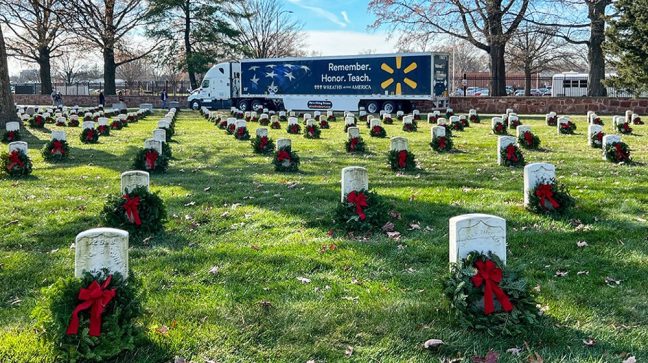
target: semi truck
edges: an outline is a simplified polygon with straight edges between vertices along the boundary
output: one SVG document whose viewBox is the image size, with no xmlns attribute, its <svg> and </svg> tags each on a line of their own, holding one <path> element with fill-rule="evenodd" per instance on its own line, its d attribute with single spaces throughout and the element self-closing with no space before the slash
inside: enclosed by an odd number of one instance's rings
<svg viewBox="0 0 648 363">
<path fill-rule="evenodd" d="M 204 106 L 213 109 L 225 109 L 235 107 L 242 111 L 267 109 L 276 110 L 327 110 L 338 111 L 357 110 L 361 107 L 372 114 L 383 110 L 389 114 L 400 110 L 409 111 L 415 101 L 431 101 L 435 109 L 448 107 L 448 71 L 449 53 L 399 53 L 339 56 L 246 59 L 236 62 L 224 62 L 214 65 L 205 75 L 200 87 L 192 92 L 187 100 L 189 107 L 198 109 Z"/>
</svg>

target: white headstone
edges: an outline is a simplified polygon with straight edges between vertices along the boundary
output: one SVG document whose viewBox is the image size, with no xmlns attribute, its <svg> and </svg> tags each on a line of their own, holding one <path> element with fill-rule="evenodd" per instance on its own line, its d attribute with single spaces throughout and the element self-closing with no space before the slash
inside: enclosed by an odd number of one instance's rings
<svg viewBox="0 0 648 363">
<path fill-rule="evenodd" d="M 121 174 L 121 194 L 125 194 L 131 192 L 138 187 L 146 187 L 146 190 L 149 191 L 150 179 L 149 173 L 144 171 L 128 171 Z"/>
<path fill-rule="evenodd" d="M 451 124 L 455 123 L 456 122 L 460 122 L 460 117 L 455 115 L 451 116 L 450 116 L 449 120 Z"/>
<path fill-rule="evenodd" d="M 503 124 L 503 118 L 499 117 L 493 117 L 492 120 L 491 127 L 494 128 L 495 128 L 496 124 L 501 123 L 499 124 Z"/>
<path fill-rule="evenodd" d="M 551 164 L 547 163 L 532 163 L 524 166 L 524 205 L 527 206 L 529 205 L 529 192 L 542 182 L 549 182 L 556 177 L 555 172 L 555 166 Z"/>
<path fill-rule="evenodd" d="M 327 116 L 328 117 L 333 116 L 333 111 L 329 110 L 328 110 L 326 114 Z"/>
<path fill-rule="evenodd" d="M 384 113 L 383 112 L 382 117 L 383 120 L 387 118 L 391 118 L 391 114 L 389 113 Z"/>
<path fill-rule="evenodd" d="M 66 132 L 64 131 L 52 131 L 51 134 L 51 139 L 52 141 L 57 140 L 62 141 L 66 141 Z"/>
<path fill-rule="evenodd" d="M 360 112 L 359 110 L 359 116 L 362 117 L 367 115 L 367 112 L 365 110 L 361 110 Z"/>
<path fill-rule="evenodd" d="M 355 120 L 354 117 L 345 117 L 345 125 L 353 125 L 355 124 Z"/>
<path fill-rule="evenodd" d="M 157 127 L 160 128 L 170 128 L 170 122 L 166 120 L 160 120 L 159 122 L 158 120 Z"/>
<path fill-rule="evenodd" d="M 306 119 L 306 126 L 310 126 L 315 125 L 315 120 L 311 118 L 307 118 L 309 119 Z"/>
<path fill-rule="evenodd" d="M 318 119 L 319 119 L 320 122 L 327 121 L 327 116 L 325 115 L 320 115 Z"/>
<path fill-rule="evenodd" d="M 143 103 L 139 105 L 139 109 L 141 109 L 153 111 L 153 104 L 151 103 Z"/>
<path fill-rule="evenodd" d="M 107 126 L 108 124 L 109 119 L 105 117 L 100 117 L 98 120 L 98 125 L 101 126 Z"/>
<path fill-rule="evenodd" d="M 404 116 L 402 121 L 404 125 L 405 124 L 412 124 L 414 120 L 414 116 L 410 115 L 406 115 L 408 116 Z"/>
<path fill-rule="evenodd" d="M 227 126 L 229 126 L 236 123 L 236 118 L 227 118 L 226 122 Z"/>
<path fill-rule="evenodd" d="M 268 135 L 268 129 L 264 127 L 261 127 L 256 129 L 256 136 L 260 138 L 265 136 L 266 138 Z"/>
<path fill-rule="evenodd" d="M 236 122 L 236 126 L 237 130 L 239 128 L 245 128 L 247 124 L 245 120 L 237 120 Z"/>
<path fill-rule="evenodd" d="M 312 118 L 312 115 L 309 113 L 305 113 L 303 117 L 304 120 L 307 120 Z"/>
<path fill-rule="evenodd" d="M 153 149 L 157 151 L 161 156 L 162 152 L 162 144 L 160 141 L 152 139 L 147 139 L 146 141 L 145 139 L 144 148 L 147 149 Z"/>
<path fill-rule="evenodd" d="M 473 109 L 470 109 L 469 112 L 469 116 L 476 115 L 477 115 L 477 110 Z"/>
<path fill-rule="evenodd" d="M 291 139 L 281 138 L 282 139 L 278 139 L 276 143 L 276 149 L 278 150 L 284 147 L 290 147 L 291 145 Z"/>
<path fill-rule="evenodd" d="M 284 117 L 286 116 L 286 112 L 284 111 L 279 111 L 279 115 L 280 117 Z"/>
<path fill-rule="evenodd" d="M 13 152 L 15 150 L 21 151 L 26 154 L 28 153 L 28 146 L 27 142 L 21 141 L 16 141 L 8 144 L 9 153 Z"/>
<path fill-rule="evenodd" d="M 269 119 L 269 115 L 266 113 L 262 113 L 259 118 L 262 119 Z"/>
<path fill-rule="evenodd" d="M 498 139 L 497 158 L 499 166 L 500 165 L 504 165 L 504 160 L 502 157 L 501 152 L 508 146 L 516 143 L 516 138 L 511 136 L 499 136 Z"/>
<path fill-rule="evenodd" d="M 392 137 L 390 140 L 390 150 L 392 151 L 396 151 L 409 150 L 408 141 L 406 138 L 402 137 Z"/>
<path fill-rule="evenodd" d="M 557 131 L 559 135 L 560 133 L 561 125 L 566 124 L 568 124 L 570 120 L 569 117 L 565 116 L 562 116 L 558 118 L 557 123 Z"/>
<path fill-rule="evenodd" d="M 372 128 L 376 126 L 381 126 L 381 120 L 377 118 L 374 118 L 370 120 L 370 127 Z"/>
<path fill-rule="evenodd" d="M 343 203 L 345 198 L 350 192 L 355 191 L 368 190 L 369 187 L 368 182 L 368 173 L 366 168 L 355 166 L 347 167 L 342 169 L 341 190 L 341 200 Z"/>
<path fill-rule="evenodd" d="M 444 118 L 442 117 L 438 117 L 437 120 L 437 124 L 441 126 L 445 125 L 449 122 Z"/>
<path fill-rule="evenodd" d="M 320 115 L 321 117 L 321 112 L 319 111 L 314 111 L 313 114 L 313 118 L 318 119 L 319 117 Z"/>
<path fill-rule="evenodd" d="M 623 124 L 625 122 L 625 118 L 622 116 L 613 116 L 613 125 L 615 128 L 619 125 Z"/>
<path fill-rule="evenodd" d="M 432 139 L 433 139 L 446 136 L 446 128 L 442 126 L 435 126 L 431 128 L 431 135 Z"/>
<path fill-rule="evenodd" d="M 349 126 L 347 130 L 348 138 L 350 139 L 360 137 L 360 132 L 358 127 L 352 126 L 350 128 Z"/>
<path fill-rule="evenodd" d="M 509 115 L 509 114 L 514 113 L 514 110 L 510 108 L 507 108 L 506 110 L 506 114 Z"/>
<path fill-rule="evenodd" d="M 10 132 L 11 131 L 18 131 L 20 130 L 20 126 L 19 122 L 11 121 L 13 122 L 7 122 L 6 125 L 6 131 Z"/>
<path fill-rule="evenodd" d="M 600 125 L 594 124 L 590 124 L 588 127 L 588 131 L 587 135 L 588 139 L 588 144 L 591 146 L 593 144 L 592 139 L 593 135 L 594 135 L 600 132 L 603 132 L 603 127 Z"/>
<path fill-rule="evenodd" d="M 449 223 L 449 263 L 459 263 L 463 259 L 471 252 L 475 251 L 486 254 L 490 252 L 497 256 L 506 264 L 506 249 L 507 245 L 506 236 L 506 222 L 503 218 L 491 215 L 483 214 L 466 214 L 450 218 Z"/>
<path fill-rule="evenodd" d="M 95 123 L 92 121 L 84 121 L 82 124 L 82 128 L 85 129 L 94 129 Z"/>
<path fill-rule="evenodd" d="M 616 142 L 621 142 L 621 136 L 614 134 L 609 134 L 611 135 L 607 135 L 603 136 L 602 142 L 603 158 L 606 159 L 606 148 L 607 146 Z"/>
<path fill-rule="evenodd" d="M 626 123 L 630 123 L 632 122 L 632 118 L 633 112 L 632 110 L 627 110 L 625 113 L 625 121 Z"/>
<path fill-rule="evenodd" d="M 166 129 L 164 129 L 158 128 L 153 131 L 153 139 L 161 142 L 164 143 L 166 142 Z"/>
<path fill-rule="evenodd" d="M 518 125 L 516 129 L 516 137 L 519 139 L 525 132 L 529 132 L 531 131 L 531 127 L 527 125 Z"/>
<path fill-rule="evenodd" d="M 412 112 L 413 115 L 420 115 L 420 111 L 418 109 L 414 109 Z"/>
<path fill-rule="evenodd" d="M 76 237 L 75 242 L 75 277 L 82 277 L 84 272 L 96 273 L 105 268 L 111 273 L 119 272 L 125 279 L 128 275 L 128 246 L 129 236 L 128 232 L 122 230 L 110 228 L 96 228 L 79 233 Z"/>
<path fill-rule="evenodd" d="M 404 116 L 404 111 L 400 110 L 401 111 L 397 111 L 396 115 L 398 116 L 396 117 L 400 117 Z"/>
<path fill-rule="evenodd" d="M 270 116 L 270 122 L 274 123 L 275 122 L 279 122 L 279 116 L 275 115 L 271 115 L 273 116 Z"/>
<path fill-rule="evenodd" d="M 291 125 L 298 124 L 298 120 L 297 117 L 294 117 L 292 116 L 288 118 L 288 125 Z"/>
</svg>

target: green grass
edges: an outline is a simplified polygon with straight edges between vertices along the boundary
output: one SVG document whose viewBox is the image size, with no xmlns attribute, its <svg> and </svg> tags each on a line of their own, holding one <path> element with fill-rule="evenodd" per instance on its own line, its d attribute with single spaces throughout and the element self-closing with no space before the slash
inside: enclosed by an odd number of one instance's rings
<svg viewBox="0 0 648 363">
<path fill-rule="evenodd" d="M 149 344 L 119 359 L 124 362 L 158 362 L 181 356 L 193 361 L 337 361 L 341 360 L 397 362 L 432 361 L 485 355 L 491 348 L 501 354 L 501 361 L 523 361 L 536 352 L 548 362 L 620 362 L 626 354 L 635 355 L 639 362 L 648 360 L 648 171 L 648 126 L 636 126 L 634 136 L 623 136 L 639 165 L 614 165 L 601 159 L 601 151 L 587 146 L 585 117 L 574 117 L 579 128 L 575 136 L 559 136 L 538 117 L 521 117 L 541 138 L 544 151 L 525 151 L 526 161 L 555 163 L 559 181 L 569 186 L 578 206 L 568 215 L 559 219 L 531 214 L 523 209 L 523 170 L 496 166 L 496 136 L 491 135 L 489 117 L 462 132 L 455 132 L 455 148 L 461 152 L 438 155 L 429 148 L 430 126 L 421 122 L 417 133 L 403 133 L 399 123 L 385 126 L 389 136 L 405 135 L 423 170 L 398 177 L 387 165 L 388 139 L 369 138 L 367 127 L 360 127 L 370 153 L 356 156 L 345 153 L 343 123 L 338 121 L 316 141 L 292 134 L 293 146 L 302 159 L 301 173 L 275 174 L 270 158 L 253 154 L 249 142 L 239 142 L 192 112 L 182 111 L 177 122 L 169 173 L 151 176 L 152 190 L 160 193 L 170 215 L 165 232 L 130 248 L 130 266 L 142 279 L 147 290 L 145 327 Z M 119 174 L 129 169 L 134 155 L 155 127 L 159 114 L 100 139 L 99 145 L 82 145 L 78 140 L 79 129 L 67 129 L 73 159 L 58 165 L 43 163 L 39 150 L 50 134 L 29 129 L 30 156 L 34 162 L 33 176 L 23 179 L 0 178 L 0 362 L 53 362 L 52 348 L 38 338 L 30 314 L 45 287 L 73 272 L 74 250 L 70 248 L 77 233 L 100 225 L 99 215 L 107 194 L 119 192 Z M 505 217 L 508 224 L 509 264 L 524 269 L 532 286 L 540 286 L 539 302 L 548 308 L 544 325 L 519 337 L 493 337 L 460 329 L 451 317 L 440 286 L 448 270 L 448 218 L 473 211 Z M 369 169 L 370 186 L 403 214 L 396 227 L 403 233 L 399 242 L 378 234 L 368 239 L 352 239 L 338 233 L 329 238 L 332 213 L 339 199 L 340 169 L 356 164 Z M 421 343 L 430 338 L 443 339 L 446 344 L 435 351 L 424 350 Z M 522 347 L 529 345 L 517 358 L 505 352 L 507 348 Z M 407 231 L 407 224 L 413 221 L 421 222 L 422 230 Z M 287 136 L 284 130 L 269 130 L 273 140 Z M 603 281 L 608 276 L 622 281 L 612 288 Z M 337 244 L 337 249 L 321 253 L 322 245 Z M 612 133 L 611 118 L 605 118 L 605 132 Z M 592 348 L 582 344 L 587 337 L 597 340 Z M 577 248 L 578 240 L 587 240 L 589 247 Z M 350 358 L 344 357 L 347 346 L 354 347 Z M 161 326 L 170 327 L 166 335 L 156 331 Z M 220 267 L 217 275 L 208 273 L 212 266 Z M 554 276 L 559 271 L 570 271 L 566 277 Z M 299 282 L 299 276 L 311 279 L 310 283 Z M 250 124 L 252 136 L 257 124 Z"/>
</svg>

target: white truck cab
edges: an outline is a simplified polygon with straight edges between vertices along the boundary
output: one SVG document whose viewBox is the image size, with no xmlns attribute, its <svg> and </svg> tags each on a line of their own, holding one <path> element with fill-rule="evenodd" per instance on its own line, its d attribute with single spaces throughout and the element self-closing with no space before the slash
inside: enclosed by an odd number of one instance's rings
<svg viewBox="0 0 648 363">
<path fill-rule="evenodd" d="M 238 97 L 240 86 L 240 63 L 235 63 L 225 62 L 214 65 L 205 75 L 199 88 L 193 91 L 187 100 L 189 105 L 192 109 L 197 110 L 204 106 L 211 108 L 219 108 L 223 109 L 232 107 L 232 99 Z"/>
</svg>

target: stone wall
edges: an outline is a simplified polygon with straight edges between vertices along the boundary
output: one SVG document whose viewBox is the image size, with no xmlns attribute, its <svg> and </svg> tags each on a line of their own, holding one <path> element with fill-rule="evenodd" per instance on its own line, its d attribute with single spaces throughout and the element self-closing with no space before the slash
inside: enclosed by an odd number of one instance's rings
<svg viewBox="0 0 648 363">
<path fill-rule="evenodd" d="M 582 97 L 452 97 L 450 101 L 451 106 L 455 112 L 467 113 L 471 109 L 475 109 L 480 113 L 499 114 L 510 108 L 521 114 L 544 114 L 553 111 L 559 114 L 580 114 L 585 115 L 589 110 L 601 115 L 624 115 L 626 110 L 632 110 L 640 115 L 648 113 L 648 98 L 639 99 L 598 97 L 594 98 Z"/>
<path fill-rule="evenodd" d="M 51 105 L 52 101 L 50 95 L 29 95 L 19 94 L 14 96 L 14 102 L 19 105 Z M 159 96 L 154 96 L 123 96 L 121 97 L 129 108 L 134 108 L 143 103 L 152 103 L 156 108 L 160 108 L 162 105 Z M 64 105 L 68 106 L 72 106 L 76 105 L 86 107 L 97 106 L 99 101 L 97 96 L 63 96 Z M 119 96 L 106 96 L 106 104 L 109 108 L 114 103 L 119 103 Z M 178 97 L 169 96 L 169 101 L 179 101 L 182 106 L 186 103 L 186 96 Z"/>
</svg>

